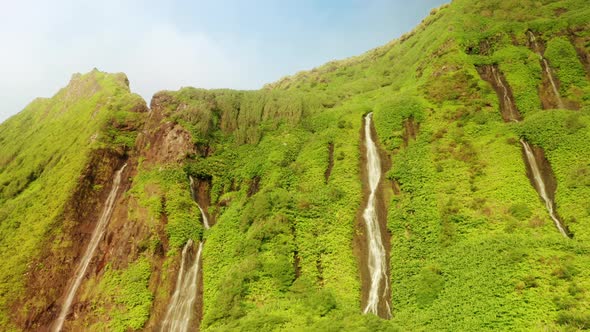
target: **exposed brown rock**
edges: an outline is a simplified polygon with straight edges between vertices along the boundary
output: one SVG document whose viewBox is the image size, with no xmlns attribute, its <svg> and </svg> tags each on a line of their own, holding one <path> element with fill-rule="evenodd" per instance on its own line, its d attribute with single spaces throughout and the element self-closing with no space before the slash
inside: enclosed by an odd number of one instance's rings
<svg viewBox="0 0 590 332">
<path fill-rule="evenodd" d="M 250 197 L 258 192 L 259 188 L 260 177 L 259 176 L 255 176 L 257 177 L 252 178 L 248 191 L 247 195 Z"/>
<path fill-rule="evenodd" d="M 409 142 L 416 139 L 419 129 L 419 123 L 415 121 L 415 120 L 412 116 L 404 121 L 403 126 L 404 128 L 402 137 L 403 141 L 403 146 L 406 147 L 408 146 Z"/>
<path fill-rule="evenodd" d="M 198 205 L 200 206 L 208 220 L 211 227 L 215 224 L 215 216 L 209 213 L 209 208 L 211 205 L 210 195 L 211 185 L 211 178 L 195 178 L 193 188 L 195 195 L 195 199 Z"/>
</svg>

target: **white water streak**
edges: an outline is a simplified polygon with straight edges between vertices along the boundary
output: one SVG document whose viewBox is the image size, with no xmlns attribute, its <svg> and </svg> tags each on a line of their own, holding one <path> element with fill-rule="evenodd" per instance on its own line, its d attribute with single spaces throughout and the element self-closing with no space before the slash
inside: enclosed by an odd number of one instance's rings
<svg viewBox="0 0 590 332">
<path fill-rule="evenodd" d="M 568 235 L 556 214 L 554 207 L 554 203 L 550 197 L 547 191 L 546 186 L 542 177 L 541 172 L 531 147 L 530 147 L 529 143 L 522 139 L 520 141 L 524 148 L 527 159 L 530 166 L 533 174 L 533 178 L 539 193 L 544 202 L 547 209 L 550 215 L 556 226 L 560 232 L 564 237 L 568 238 Z"/>
<path fill-rule="evenodd" d="M 381 166 L 378 151 L 375 143 L 372 138 L 371 131 L 371 126 L 372 112 L 365 117 L 365 144 L 367 156 L 367 170 L 370 192 L 368 202 L 363 214 L 367 232 L 368 252 L 368 265 L 370 277 L 370 289 L 364 313 L 372 313 L 378 316 L 378 311 L 380 299 L 386 297 L 389 289 L 387 276 L 386 253 L 382 240 L 381 232 L 376 209 L 376 194 L 380 180 L 381 174 Z M 386 301 L 387 311 L 387 315 L 390 316 L 391 311 Z M 384 286 L 382 294 L 378 293 L 382 284 Z"/>
<path fill-rule="evenodd" d="M 58 318 L 54 324 L 53 332 L 57 332 L 61 331 L 64 322 L 69 311 L 77 291 L 81 284 L 96 249 L 105 232 L 109 220 L 112 214 L 114 205 L 121 180 L 121 175 L 127 164 L 125 164 L 115 174 L 111 190 L 108 196 L 99 220 L 91 236 L 91 239 L 79 265 L 76 270 L 74 282 L 69 287 L 66 299 L 63 304 Z"/>
<path fill-rule="evenodd" d="M 201 258 L 201 254 L 203 246 L 203 242 L 199 242 L 196 255 L 190 267 L 191 261 L 190 252 L 193 245 L 193 241 L 189 240 L 182 250 L 181 265 L 178 275 L 175 290 L 170 302 L 165 318 L 162 323 L 161 331 L 188 331 L 193 315 L 194 304 L 198 295 L 198 285 L 197 280 L 200 268 Z"/>
<path fill-rule="evenodd" d="M 529 39 L 533 46 L 534 51 L 535 51 L 541 60 L 542 66 L 547 75 L 558 103 L 558 108 L 565 108 L 564 104 L 562 100 L 559 92 L 556 85 L 555 80 L 552 73 L 549 65 L 547 61 L 544 57 L 537 43 L 536 38 L 533 32 L 529 30 L 528 32 L 529 36 Z"/>
</svg>

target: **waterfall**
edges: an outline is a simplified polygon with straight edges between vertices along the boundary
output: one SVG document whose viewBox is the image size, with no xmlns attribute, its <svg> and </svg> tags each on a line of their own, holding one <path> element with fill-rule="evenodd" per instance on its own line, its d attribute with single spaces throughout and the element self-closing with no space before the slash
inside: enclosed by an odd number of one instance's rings
<svg viewBox="0 0 590 332">
<path fill-rule="evenodd" d="M 526 157 L 530 166 L 532 172 L 533 180 L 536 186 L 537 190 L 539 194 L 543 200 L 548 211 L 557 228 L 564 237 L 568 238 L 569 236 L 561 222 L 558 217 L 555 211 L 554 203 L 547 191 L 545 183 L 542 177 L 541 171 L 539 167 L 534 154 L 528 142 L 522 139 L 520 141 L 524 149 Z"/>
<path fill-rule="evenodd" d="M 367 170 L 370 193 L 366 208 L 363 212 L 363 219 L 365 220 L 368 248 L 368 268 L 370 276 L 370 287 L 367 302 L 364 313 L 369 313 L 378 314 L 380 299 L 386 297 L 389 288 L 387 274 L 387 266 L 386 251 L 382 241 L 382 237 L 376 207 L 376 195 L 381 176 L 381 165 L 377 147 L 372 138 L 371 126 L 372 112 L 365 117 L 365 143 L 367 158 Z M 391 311 L 388 303 L 386 303 L 387 311 L 387 316 L 390 317 Z M 380 294 L 381 285 L 383 285 L 383 292 Z"/>
<path fill-rule="evenodd" d="M 193 199 L 193 201 L 198 202 L 196 193 L 194 189 L 194 180 L 192 176 L 189 176 L 190 181 L 190 185 L 191 195 Z M 199 204 L 197 202 L 197 205 L 200 211 L 203 218 L 203 224 L 205 228 L 205 229 L 209 229 L 210 227 L 209 223 L 204 211 L 203 210 Z"/>
<path fill-rule="evenodd" d="M 502 91 L 502 97 L 501 102 L 503 102 L 505 106 L 509 113 L 510 121 L 518 122 L 519 117 L 518 113 L 515 109 L 510 98 L 509 91 L 505 84 L 503 82 L 500 76 L 495 67 L 496 66 L 491 66 L 492 75 L 498 86 Z"/>
<path fill-rule="evenodd" d="M 170 331 L 179 332 L 188 331 L 191 326 L 190 324 L 193 317 L 194 308 L 194 304 L 198 296 L 198 277 L 201 266 L 201 255 L 204 242 L 200 241 L 198 245 L 197 252 L 194 258 L 189 254 L 194 246 L 193 240 L 189 240 L 183 248 L 181 258 L 181 265 L 178 274 L 174 292 L 169 304 L 166 315 L 161 325 L 161 331 L 166 332 Z M 201 206 L 197 203 L 197 205 L 201 213 L 204 229 L 210 228 L 207 216 Z M 194 181 L 192 177 L 189 177 L 191 194 L 194 201 L 197 202 L 197 198 L 194 188 Z"/>
<path fill-rule="evenodd" d="M 59 315 L 54 325 L 53 331 L 57 332 L 61 331 L 63 324 L 70 309 L 75 295 L 80 286 L 100 241 L 105 233 L 106 227 L 111 217 L 121 180 L 121 175 L 127 164 L 124 164 L 115 174 L 111 190 L 107 198 L 101 215 L 91 236 L 91 238 L 87 248 L 75 272 L 75 278 L 68 290 L 66 298 L 63 304 Z"/>
<path fill-rule="evenodd" d="M 554 94 L 557 100 L 558 108 L 565 108 L 564 104 L 558 91 L 556 83 L 548 63 L 544 57 L 542 51 L 537 42 L 535 36 L 533 32 L 529 30 L 528 33 L 530 42 L 533 47 L 533 49 L 538 56 L 541 62 L 542 67 L 548 78 Z"/>
<path fill-rule="evenodd" d="M 565 107 L 562 100 L 558 90 L 556 84 L 549 66 L 547 61 L 545 58 L 541 57 L 541 61 L 542 61 L 544 65 L 543 64 L 544 69 L 547 74 L 548 77 L 554 94 L 555 94 L 559 108 L 565 108 Z"/>
<path fill-rule="evenodd" d="M 194 304 L 198 294 L 198 277 L 201 261 L 201 254 L 203 246 L 203 242 L 199 242 L 196 256 L 191 263 L 192 258 L 190 252 L 194 244 L 192 240 L 189 240 L 183 249 L 181 259 L 181 264 L 176 283 L 175 291 L 172 297 L 164 320 L 161 327 L 161 331 L 188 331 L 193 314 Z"/>
</svg>

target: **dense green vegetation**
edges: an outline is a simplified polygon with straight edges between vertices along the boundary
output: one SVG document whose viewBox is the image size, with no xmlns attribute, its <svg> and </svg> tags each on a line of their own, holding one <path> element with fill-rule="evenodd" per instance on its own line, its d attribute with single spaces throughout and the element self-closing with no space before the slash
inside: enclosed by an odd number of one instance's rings
<svg viewBox="0 0 590 332">
<path fill-rule="evenodd" d="M 161 215 L 165 214 L 167 217 L 166 229 L 168 238 L 170 242 L 170 246 L 177 249 L 186 243 L 188 239 L 199 240 L 203 231 L 201 224 L 201 217 L 199 209 L 191 197 L 188 179 L 185 173 L 177 166 L 170 165 L 167 169 L 151 170 L 143 170 L 135 179 L 134 186 L 131 190 L 130 193 L 138 198 L 139 204 L 147 208 L 149 212 L 149 219 L 153 223 L 158 222 Z M 132 215 L 130 219 L 135 219 Z M 146 222 L 138 220 L 136 222 Z"/>
<path fill-rule="evenodd" d="M 205 90 L 192 88 L 157 93 L 154 109 L 163 124 L 176 123 L 189 133 L 196 150 L 187 152 L 184 160 L 160 164 L 148 159 L 150 146 L 138 146 L 137 131 L 124 131 L 122 123 L 142 123 L 142 114 L 129 112 L 139 101 L 121 82 L 121 77 L 94 72 L 77 79 L 52 99 L 36 101 L 20 114 L 2 124 L 0 135 L 0 258 L 0 306 L 6 306 L 23 286 L 21 277 L 48 232 L 59 228 L 59 213 L 71 193 L 92 149 L 103 147 L 115 150 L 134 149 L 139 158 L 126 199 L 138 202 L 127 209 L 128 222 L 147 226 L 150 235 L 133 244 L 142 252 L 121 266 L 115 262 L 85 284 L 84 300 L 91 303 L 90 327 L 115 330 L 142 329 L 155 309 L 165 307 L 175 280 L 180 249 L 189 239 L 205 241 L 203 256 L 203 330 L 424 331 L 536 330 L 567 331 L 590 328 L 590 199 L 590 76 L 580 59 L 580 38 L 590 27 L 590 8 L 583 0 L 457 1 L 435 10 L 411 33 L 360 56 L 327 64 L 268 85 L 258 91 Z M 365 236 L 356 221 L 363 197 L 360 173 L 362 116 L 372 111 L 379 144 L 391 165 L 385 172 L 386 223 L 390 238 L 390 276 L 393 317 L 390 321 L 362 314 L 358 237 Z M 559 234 L 526 174 L 519 138 L 543 149 L 556 177 L 556 209 L 575 237 L 567 240 Z M 534 31 L 560 84 L 560 94 L 580 110 L 542 110 L 542 70 L 539 59 L 528 43 L 527 31 Z M 476 70 L 482 65 L 496 65 L 507 81 L 523 121 L 517 124 L 502 121 L 497 94 Z M 205 231 L 189 189 L 189 176 L 211 183 L 209 213 L 215 217 L 214 227 Z M 154 292 L 154 274 L 163 285 Z M 4 309 L 0 324 L 8 320 Z"/>
<path fill-rule="evenodd" d="M 106 316 L 108 320 L 95 323 L 86 327 L 91 330 L 126 331 L 130 329 L 134 330 L 142 328 L 149 316 L 153 297 L 151 293 L 148 289 L 148 283 L 151 272 L 151 266 L 147 259 L 141 258 L 121 271 L 108 268 L 98 285 L 89 284 L 88 291 L 92 294 L 84 294 L 83 297 L 93 295 L 92 300 L 92 306 L 96 309 L 96 313 L 100 316 Z M 114 303 L 115 307 L 108 307 L 108 312 L 103 312 L 106 308 L 105 303 Z"/>
</svg>

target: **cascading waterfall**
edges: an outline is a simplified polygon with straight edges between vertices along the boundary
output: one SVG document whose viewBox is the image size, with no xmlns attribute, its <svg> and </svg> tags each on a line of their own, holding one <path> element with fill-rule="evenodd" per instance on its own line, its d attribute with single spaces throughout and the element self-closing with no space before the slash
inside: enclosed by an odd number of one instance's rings
<svg viewBox="0 0 590 332">
<path fill-rule="evenodd" d="M 532 172 L 533 180 L 536 186 L 537 190 L 539 194 L 543 200 L 548 211 L 557 228 L 564 237 L 568 238 L 569 236 L 563 225 L 561 221 L 558 217 L 555 210 L 555 205 L 547 190 L 546 185 L 543 179 L 540 168 L 538 164 L 530 144 L 523 139 L 520 140 L 520 141 L 524 149 L 526 157 L 530 166 Z"/>
<path fill-rule="evenodd" d="M 529 40 L 532 45 L 535 52 L 539 57 L 542 66 L 548 78 L 554 94 L 556 98 L 557 102 L 559 108 L 566 108 L 562 100 L 549 65 L 547 61 L 543 56 L 542 51 L 537 42 L 535 36 L 533 32 L 529 30 L 528 32 L 527 32 L 529 36 Z"/>
<path fill-rule="evenodd" d="M 378 315 L 379 305 L 382 299 L 387 298 L 387 293 L 389 289 L 387 274 L 387 266 L 386 251 L 383 242 L 377 213 L 376 202 L 376 195 L 381 176 L 381 164 L 376 144 L 372 138 L 371 124 L 372 112 L 365 117 L 365 143 L 367 158 L 367 170 L 370 193 L 366 208 L 363 212 L 363 218 L 365 222 L 368 247 L 368 268 L 370 276 L 370 287 L 366 306 L 363 312 Z M 386 300 L 387 317 L 391 317 L 391 310 Z"/>
<path fill-rule="evenodd" d="M 91 236 L 90 241 L 82 259 L 75 272 L 75 277 L 68 290 L 66 298 L 63 304 L 59 315 L 54 325 L 53 331 L 57 332 L 61 331 L 67 315 L 69 313 L 72 303 L 77 291 L 80 286 L 100 241 L 104 234 L 109 220 L 112 214 L 121 180 L 121 175 L 127 164 L 124 164 L 115 174 L 111 190 L 107 198 L 101 215 Z"/>
<path fill-rule="evenodd" d="M 166 315 L 161 325 L 161 332 L 176 331 L 180 332 L 189 330 L 194 313 L 194 305 L 198 296 L 198 278 L 201 267 L 201 255 L 204 243 L 202 241 L 198 243 L 197 251 L 195 257 L 191 255 L 194 245 L 193 241 L 189 240 L 184 247 L 181 256 L 181 265 L 178 274 L 174 293 L 170 301 Z M 201 212 L 204 228 L 209 229 L 209 224 L 208 219 L 203 209 L 196 203 Z M 190 176 L 190 187 L 193 200 L 197 202 L 197 198 L 194 189 L 194 180 Z"/>
</svg>

